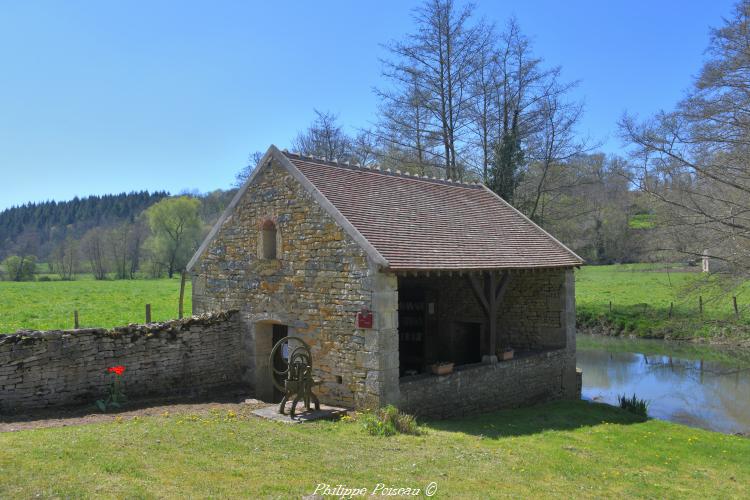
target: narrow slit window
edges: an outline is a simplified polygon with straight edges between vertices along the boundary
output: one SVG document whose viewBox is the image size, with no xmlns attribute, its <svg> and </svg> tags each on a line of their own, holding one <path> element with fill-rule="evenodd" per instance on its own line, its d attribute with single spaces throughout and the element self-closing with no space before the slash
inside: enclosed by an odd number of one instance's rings
<svg viewBox="0 0 750 500">
<path fill-rule="evenodd" d="M 277 232 L 276 225 L 270 220 L 266 220 L 262 225 L 261 230 L 262 252 L 262 258 L 268 260 L 277 259 Z"/>
</svg>

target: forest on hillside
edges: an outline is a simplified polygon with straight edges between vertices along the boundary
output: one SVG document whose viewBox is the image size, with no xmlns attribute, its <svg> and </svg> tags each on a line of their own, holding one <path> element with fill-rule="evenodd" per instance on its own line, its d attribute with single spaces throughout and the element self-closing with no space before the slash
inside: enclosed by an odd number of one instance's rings
<svg viewBox="0 0 750 500">
<path fill-rule="evenodd" d="M 37 203 L 30 203 L 0 211 L 0 259 L 12 253 L 31 253 L 45 260 L 58 243 L 69 237 L 79 239 L 91 228 L 135 221 L 142 211 L 169 194 L 165 192 L 154 192 L 143 191 L 100 196 L 77 197 L 69 201 L 49 201 Z"/>
<path fill-rule="evenodd" d="M 171 274 L 186 263 L 187 258 L 228 203 L 236 190 L 231 189 L 204 194 L 192 193 L 174 197 L 165 192 L 150 193 L 146 191 L 79 198 L 68 201 L 32 203 L 0 211 L 0 276 L 8 280 L 23 281 L 33 279 L 40 263 L 48 280 L 52 274 L 56 279 L 71 280 L 81 273 L 93 274 L 96 279 L 118 278 L 155 277 Z M 188 221 L 190 228 L 172 248 L 166 248 L 158 227 L 160 222 L 153 217 L 160 202 L 173 210 L 169 215 L 177 215 L 181 221 Z M 191 200 L 190 204 L 180 203 L 185 199 Z"/>
</svg>

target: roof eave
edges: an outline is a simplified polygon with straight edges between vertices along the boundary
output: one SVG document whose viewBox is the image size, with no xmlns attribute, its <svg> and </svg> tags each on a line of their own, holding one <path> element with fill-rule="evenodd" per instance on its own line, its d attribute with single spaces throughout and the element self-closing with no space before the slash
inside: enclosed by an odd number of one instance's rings
<svg viewBox="0 0 750 500">
<path fill-rule="evenodd" d="M 443 267 L 390 267 L 381 269 L 384 272 L 399 274 L 421 274 L 425 273 L 446 274 L 466 274 L 492 272 L 530 272 L 565 269 L 580 268 L 582 264 L 574 263 L 544 266 L 515 266 L 511 267 L 507 266 L 483 267 L 453 267 L 449 268 Z"/>
</svg>

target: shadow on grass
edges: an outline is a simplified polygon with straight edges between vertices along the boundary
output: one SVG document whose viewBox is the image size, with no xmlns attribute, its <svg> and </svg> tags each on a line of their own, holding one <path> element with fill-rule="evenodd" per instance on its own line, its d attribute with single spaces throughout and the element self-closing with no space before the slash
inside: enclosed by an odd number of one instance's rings
<svg viewBox="0 0 750 500">
<path fill-rule="evenodd" d="M 457 432 L 490 438 L 499 438 L 534 434 L 546 431 L 562 431 L 594 426 L 606 423 L 626 425 L 645 422 L 645 419 L 610 405 L 583 401 L 563 401 L 522 408 L 505 410 L 469 417 L 464 417 L 450 420 L 432 421 L 426 422 L 430 428 L 451 432 Z"/>
<path fill-rule="evenodd" d="M 35 409 L 11 413 L 0 413 L 0 424 L 10 424 L 15 423 L 71 420 L 92 417 L 91 421 L 97 421 L 95 417 L 106 416 L 115 416 L 119 414 L 128 414 L 176 405 L 238 404 L 249 398 L 253 397 L 246 389 L 229 387 L 224 389 L 217 390 L 211 394 L 194 396 L 189 395 L 163 396 L 144 397 L 130 400 L 120 409 L 111 409 L 106 412 L 101 412 L 92 402 L 83 404 Z"/>
</svg>

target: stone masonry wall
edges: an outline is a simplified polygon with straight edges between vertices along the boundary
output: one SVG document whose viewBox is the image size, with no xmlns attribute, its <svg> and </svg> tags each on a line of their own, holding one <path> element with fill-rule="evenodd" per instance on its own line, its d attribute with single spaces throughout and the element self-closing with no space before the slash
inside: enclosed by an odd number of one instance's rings
<svg viewBox="0 0 750 500">
<path fill-rule="evenodd" d="M 493 364 L 471 365 L 446 376 L 419 376 L 404 380 L 400 385 L 401 409 L 422 417 L 441 419 L 533 404 L 541 402 L 570 397 L 568 390 L 565 386 L 565 373 L 575 366 L 575 361 L 567 350 L 560 349 Z"/>
<path fill-rule="evenodd" d="M 316 377 L 323 382 L 316 390 L 324 403 L 352 406 L 371 406 L 390 396 L 384 393 L 384 382 L 390 379 L 390 385 L 397 388 L 398 368 L 398 343 L 384 338 L 381 333 L 397 339 L 395 311 L 396 303 L 395 279 L 374 270 L 363 250 L 313 198 L 311 194 L 281 166 L 272 164 L 255 179 L 193 269 L 193 309 L 199 312 L 235 309 L 241 310 L 243 330 L 248 333 L 245 347 L 251 357 L 245 380 L 261 398 L 270 397 L 267 357 L 271 347 L 271 323 L 288 325 L 290 334 L 302 337 L 311 346 Z M 264 260 L 259 255 L 260 226 L 266 218 L 273 220 L 280 235 L 277 239 L 278 259 Z M 371 330 L 356 330 L 355 315 L 364 305 L 375 312 L 375 328 Z"/>
<path fill-rule="evenodd" d="M 52 406 L 93 403 L 104 395 L 113 375 L 106 373 L 106 367 L 123 364 L 127 369 L 122 377 L 123 389 L 128 397 L 151 395 L 193 394 L 206 392 L 216 388 L 236 385 L 240 380 L 243 366 L 248 362 L 243 355 L 238 312 L 228 312 L 146 325 L 133 325 L 111 329 L 84 329 L 64 331 L 20 331 L 16 334 L 0 335 L 0 413 L 7 413 Z"/>
</svg>

